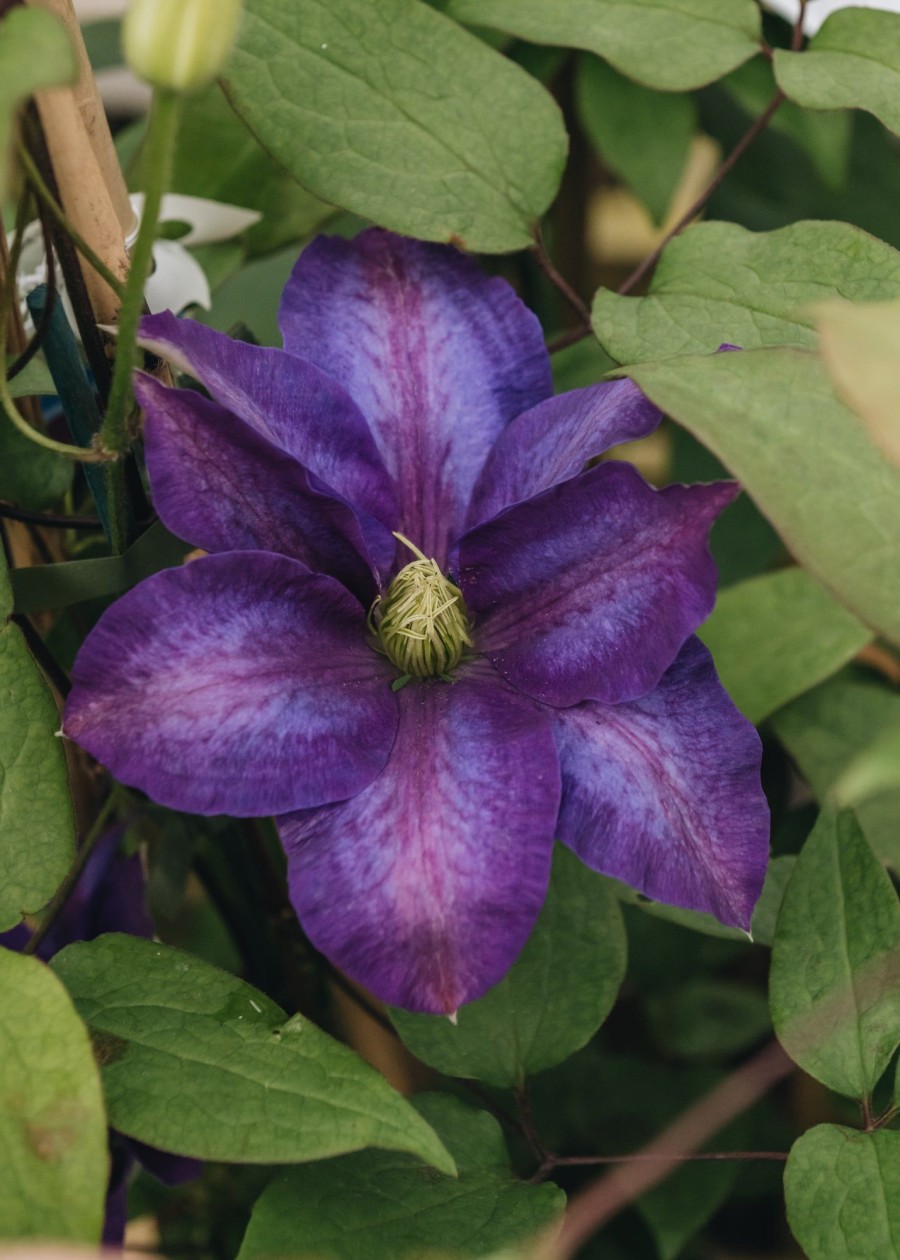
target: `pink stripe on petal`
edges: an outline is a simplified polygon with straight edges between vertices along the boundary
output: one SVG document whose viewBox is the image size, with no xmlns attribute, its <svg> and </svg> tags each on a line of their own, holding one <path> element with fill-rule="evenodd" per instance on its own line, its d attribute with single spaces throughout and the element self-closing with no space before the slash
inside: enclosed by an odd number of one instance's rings
<svg viewBox="0 0 900 1260">
<path fill-rule="evenodd" d="M 72 673 L 73 687 L 65 711 L 63 731 L 109 768 L 116 777 L 169 807 L 197 813 L 260 816 L 346 798 L 368 785 L 384 766 L 397 728 L 397 705 L 390 688 L 392 670 L 366 643 L 365 612 L 336 580 L 310 572 L 299 562 L 264 552 L 226 552 L 158 573 L 131 590 L 105 612 L 81 648 Z"/>
<path fill-rule="evenodd" d="M 652 690 L 687 638 L 712 611 L 717 574 L 706 540 L 713 520 L 738 492 L 732 483 L 653 490 L 630 465 L 609 461 L 509 510 L 466 534 L 459 547 L 459 582 L 474 625 L 475 645 L 511 683 L 543 703 L 565 707 L 589 698 L 615 703 L 636 698 Z"/>
<path fill-rule="evenodd" d="M 450 547 L 463 530 L 472 489 L 493 444 L 509 420 L 551 395 L 549 363 L 539 322 L 503 280 L 486 278 L 472 261 L 452 248 L 413 241 L 373 228 L 351 241 L 321 236 L 304 251 L 285 290 L 280 319 L 286 349 L 331 374 L 350 394 L 368 421 L 383 459 L 395 483 L 400 508 L 398 528 L 443 566 Z"/>
<path fill-rule="evenodd" d="M 143 318 L 140 328 L 140 342 L 199 380 L 218 404 L 224 406 L 322 480 L 327 487 L 394 529 L 396 507 L 390 482 L 366 422 L 344 390 L 326 373 L 279 350 L 251 345 L 220 334 L 192 320 L 179 319 L 168 312 Z"/>
<path fill-rule="evenodd" d="M 505 429 L 493 447 L 476 486 L 469 515 L 470 526 L 488 520 L 511 505 L 533 497 L 583 471 L 587 461 L 604 453 L 612 446 L 645 437 L 659 425 L 661 413 L 630 380 L 614 380 L 559 395 L 520 415 Z"/>
<path fill-rule="evenodd" d="M 761 890 L 768 858 L 769 810 L 760 783 L 761 744 L 753 726 L 739 714 L 719 682 L 708 650 L 692 637 L 654 691 L 634 703 L 610 706 L 590 701 L 552 714 L 564 780 L 558 835 L 593 869 L 621 880 L 659 901 L 712 914 L 726 924 L 749 930 L 753 908 Z"/>
<path fill-rule="evenodd" d="M 500 980 L 523 947 L 546 895 L 559 797 L 559 770 L 548 717 L 480 664 L 465 670 L 456 683 L 412 682 L 400 691 L 400 727 L 388 764 L 380 776 L 353 800 L 312 812 L 280 818 L 279 825 L 288 856 L 291 897 L 301 921 L 312 942 L 336 964 L 387 1002 L 421 1011 L 452 1012 Z"/>
<path fill-rule="evenodd" d="M 145 413 L 145 451 L 154 504 L 165 525 L 178 536 L 207 551 L 268 550 L 296 558 L 313 569 L 337 577 L 362 599 L 371 602 L 376 592 L 372 571 L 388 572 L 396 545 L 389 531 L 369 517 L 368 525 L 371 547 L 358 514 L 347 503 L 317 485 L 303 466 L 230 412 L 195 391 L 167 388 L 145 374 L 137 373 L 134 390 Z"/>
</svg>

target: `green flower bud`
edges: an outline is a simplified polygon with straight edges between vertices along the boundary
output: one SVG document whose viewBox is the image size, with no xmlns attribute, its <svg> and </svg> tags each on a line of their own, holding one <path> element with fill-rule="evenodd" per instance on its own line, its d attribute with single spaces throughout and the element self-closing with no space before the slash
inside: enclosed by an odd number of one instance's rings
<svg viewBox="0 0 900 1260">
<path fill-rule="evenodd" d="M 459 663 L 465 647 L 472 644 L 467 613 L 459 589 L 442 574 L 435 560 L 429 559 L 404 536 L 395 534 L 418 558 L 400 571 L 391 584 L 385 597 L 373 606 L 370 623 L 377 636 L 380 648 L 404 676 L 446 678 Z"/>
<path fill-rule="evenodd" d="M 126 62 L 136 75 L 156 88 L 176 92 L 193 92 L 208 86 L 221 70 L 233 44 L 242 7 L 242 0 L 132 0 L 123 21 L 122 40 Z"/>
</svg>

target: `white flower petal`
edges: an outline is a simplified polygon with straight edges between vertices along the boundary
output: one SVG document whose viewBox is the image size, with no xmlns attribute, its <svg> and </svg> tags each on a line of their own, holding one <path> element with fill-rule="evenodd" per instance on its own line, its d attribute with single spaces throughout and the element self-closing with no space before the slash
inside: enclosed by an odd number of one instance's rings
<svg viewBox="0 0 900 1260">
<path fill-rule="evenodd" d="M 839 10 L 850 7 L 876 9 L 900 14 L 900 0 L 809 0 L 806 10 L 803 29 L 805 35 L 810 36 L 816 34 L 826 19 L 833 13 Z M 800 12 L 800 0 L 763 0 L 764 7 L 781 16 L 791 23 L 795 23 Z"/>
<path fill-rule="evenodd" d="M 179 222 L 188 224 L 191 230 L 177 242 L 181 245 L 186 246 L 214 243 L 232 239 L 259 221 L 262 216 L 258 211 L 242 208 L 208 199 L 180 194 L 167 194 L 162 200 L 160 222 Z M 144 194 L 137 193 L 131 195 L 131 204 L 139 217 L 143 214 Z"/>
<path fill-rule="evenodd" d="M 155 266 L 145 288 L 145 296 L 149 310 L 153 313 L 169 309 L 177 314 L 193 304 L 208 310 L 211 306 L 211 293 L 205 273 L 199 263 L 179 242 L 158 241 L 154 244 L 153 257 Z"/>
</svg>

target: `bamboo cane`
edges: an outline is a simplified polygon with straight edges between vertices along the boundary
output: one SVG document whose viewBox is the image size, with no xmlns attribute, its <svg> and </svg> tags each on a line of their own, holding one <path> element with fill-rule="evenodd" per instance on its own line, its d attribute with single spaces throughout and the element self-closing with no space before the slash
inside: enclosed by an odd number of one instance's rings
<svg viewBox="0 0 900 1260">
<path fill-rule="evenodd" d="M 76 87 L 51 89 L 37 94 L 36 101 L 63 207 L 74 226 L 115 275 L 124 280 L 129 267 L 125 239 L 135 226 L 135 218 L 78 23 L 71 0 L 25 0 L 34 7 L 46 8 L 61 20 L 69 31 L 81 69 Z M 80 264 L 98 324 L 114 324 L 117 320 L 119 303 L 115 293 L 83 258 Z"/>
</svg>

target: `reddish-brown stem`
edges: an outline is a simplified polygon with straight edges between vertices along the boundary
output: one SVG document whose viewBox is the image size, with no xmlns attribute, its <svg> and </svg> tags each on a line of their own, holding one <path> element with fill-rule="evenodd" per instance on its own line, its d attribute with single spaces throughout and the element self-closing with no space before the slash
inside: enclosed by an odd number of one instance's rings
<svg viewBox="0 0 900 1260">
<path fill-rule="evenodd" d="M 548 1151 L 535 1126 L 532 1114 L 529 1090 L 527 1083 L 515 1091 L 518 1108 L 522 1134 L 536 1157 L 540 1163 L 540 1173 L 555 1166 L 556 1158 Z"/>
<path fill-rule="evenodd" d="M 619 295 L 627 295 L 652 270 L 670 241 L 684 229 L 701 211 L 752 143 L 764 130 L 786 98 L 783 92 L 778 89 L 764 112 L 755 120 L 722 163 L 712 180 L 688 209 L 665 235 L 651 254 L 647 256 L 627 278 L 617 291 Z"/>
<path fill-rule="evenodd" d="M 72 516 L 61 514 L 49 514 L 27 511 L 5 501 L 0 501 L 0 518 L 7 519 L 44 528 L 54 528 L 80 530 L 98 530 L 102 527 L 99 518 L 90 516 Z"/>
<path fill-rule="evenodd" d="M 535 242 L 532 252 L 538 265 L 552 285 L 557 289 L 583 322 L 589 325 L 590 317 L 590 310 L 586 304 L 557 269 L 549 255 L 543 242 L 542 235 L 539 228 L 535 231 Z"/>
<path fill-rule="evenodd" d="M 807 3 L 807 0 L 800 0 L 800 11 L 792 32 L 791 47 L 792 51 L 800 51 L 803 45 L 804 40 L 803 31 L 803 25 Z"/>
<path fill-rule="evenodd" d="M 773 1041 L 708 1093 L 691 1105 L 670 1125 L 633 1157 L 589 1185 L 572 1197 L 561 1230 L 556 1238 L 547 1241 L 541 1254 L 547 1260 L 569 1260 L 595 1232 L 641 1195 L 664 1179 L 674 1166 L 706 1143 L 718 1132 L 760 1099 L 793 1070 L 793 1065 L 777 1041 Z"/>
<path fill-rule="evenodd" d="M 772 1161 L 785 1162 L 788 1157 L 788 1152 L 772 1151 L 730 1151 L 726 1152 L 709 1152 L 670 1154 L 653 1154 L 639 1153 L 615 1155 L 551 1157 L 553 1167 L 604 1165 L 610 1164 L 649 1163 L 672 1163 L 714 1161 Z"/>
</svg>

